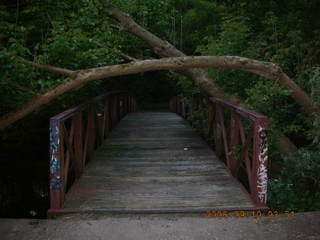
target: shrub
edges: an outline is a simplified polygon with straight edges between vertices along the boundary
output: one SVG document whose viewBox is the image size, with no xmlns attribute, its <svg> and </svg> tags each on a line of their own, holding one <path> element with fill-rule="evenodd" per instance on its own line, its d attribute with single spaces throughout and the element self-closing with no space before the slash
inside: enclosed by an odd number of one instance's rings
<svg viewBox="0 0 320 240">
<path fill-rule="evenodd" d="M 320 174 L 319 176 L 320 168 L 320 152 L 305 149 L 301 149 L 295 154 L 284 160 L 281 172 L 278 178 L 270 179 L 269 184 L 269 194 L 268 199 L 270 208 L 281 211 L 290 210 L 299 212 L 304 211 L 320 210 Z"/>
</svg>

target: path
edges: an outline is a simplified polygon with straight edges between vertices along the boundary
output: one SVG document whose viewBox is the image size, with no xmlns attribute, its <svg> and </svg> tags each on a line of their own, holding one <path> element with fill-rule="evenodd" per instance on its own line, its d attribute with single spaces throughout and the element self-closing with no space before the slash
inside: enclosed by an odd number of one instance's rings
<svg viewBox="0 0 320 240">
<path fill-rule="evenodd" d="M 0 240 L 63 240 L 102 240 L 106 239 L 113 240 L 139 240 L 143 239 L 164 240 L 199 240 L 241 240 L 245 239 L 250 240 L 320 240 L 320 212 L 299 213 L 295 217 L 287 219 L 285 215 L 281 215 L 278 219 L 272 219 L 265 217 L 257 220 L 251 217 L 243 218 L 227 218 L 217 219 L 213 218 L 207 219 L 203 215 L 195 216 L 177 216 L 176 214 L 164 215 L 151 215 L 143 216 L 139 215 L 129 216 L 101 216 L 95 219 L 91 219 L 87 216 L 82 216 L 87 219 L 80 219 L 76 216 L 68 216 L 62 219 L 56 220 L 34 220 L 0 219 Z"/>
</svg>

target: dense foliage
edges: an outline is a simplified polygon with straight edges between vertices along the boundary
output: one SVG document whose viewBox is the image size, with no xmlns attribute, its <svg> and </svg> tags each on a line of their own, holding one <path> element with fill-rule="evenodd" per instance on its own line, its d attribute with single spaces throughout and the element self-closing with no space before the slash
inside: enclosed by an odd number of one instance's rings
<svg viewBox="0 0 320 240">
<path fill-rule="evenodd" d="M 312 98 L 315 108 L 319 109 L 320 76 L 319 72 L 320 54 L 320 27 L 317 13 L 320 9 L 320 3 L 316 1 L 306 1 L 302 0 L 290 1 L 203 1 L 174 1 L 175 7 L 183 13 L 184 24 L 187 28 L 189 38 L 183 40 L 190 51 L 189 54 L 216 55 L 238 55 L 266 61 L 272 61 L 278 63 Z M 248 107 L 268 116 L 271 122 L 270 141 L 270 173 L 271 179 L 269 187 L 269 206 L 274 209 L 302 211 L 319 209 L 319 178 L 318 180 L 320 162 L 319 153 L 319 111 L 310 116 L 294 102 L 290 96 L 290 92 L 280 89 L 274 82 L 254 75 L 237 71 L 223 71 L 209 70 L 210 76 L 227 92 L 244 100 Z M 276 135 L 273 129 L 280 129 L 293 140 L 296 145 L 305 148 L 289 159 L 282 160 L 275 146 Z M 199 89 L 187 79 L 180 79 L 177 84 L 184 96 L 192 96 L 199 93 Z M 202 112 L 194 112 L 190 119 L 197 126 L 201 126 L 205 119 L 201 119 Z"/>
<path fill-rule="evenodd" d="M 318 15 L 320 8 L 320 2 L 316 0 L 269 1 L 255 0 L 241 0 L 237 1 L 223 0 L 123 0 L 110 1 L 124 11 L 130 13 L 138 23 L 161 38 L 166 39 L 188 55 L 235 55 L 276 62 L 310 95 L 316 108 L 320 108 L 320 19 Z M 97 0 L 45 0 L 18 0 L 1 2 L 0 7 L 0 115 L 10 112 L 35 95 L 45 92 L 63 81 L 63 77 L 37 70 L 21 62 L 19 56 L 33 61 L 71 69 L 77 69 L 116 64 L 128 61 L 122 55 L 128 55 L 140 59 L 156 58 L 144 42 L 129 34 L 118 29 L 116 22 L 107 17 L 107 12 Z M 209 74 L 223 90 L 229 94 L 240 98 L 251 108 L 268 116 L 271 120 L 270 143 L 271 171 L 270 204 L 272 208 L 284 209 L 286 201 L 290 200 L 290 208 L 297 211 L 319 209 L 319 180 L 316 171 L 319 167 L 320 119 L 320 111 L 309 116 L 290 98 L 290 92 L 280 89 L 274 82 L 251 74 L 237 71 L 217 71 L 210 70 Z M 191 80 L 164 72 L 158 72 L 97 81 L 66 95 L 20 122 L 13 128 L 2 134 L 2 145 L 11 151 L 14 142 L 23 146 L 34 128 L 41 122 L 46 132 L 48 118 L 58 112 L 69 107 L 108 90 L 130 90 L 136 94 L 142 107 L 151 107 L 146 103 L 159 104 L 166 101 L 177 92 L 186 96 L 192 96 L 202 92 Z M 294 156 L 296 165 L 292 166 L 290 158 L 282 161 L 274 144 L 275 135 L 272 130 L 276 128 L 282 130 L 301 150 Z M 195 112 L 190 120 L 200 127 L 204 116 L 201 112 Z M 23 137 L 18 137 L 22 129 L 28 129 Z"/>
</svg>

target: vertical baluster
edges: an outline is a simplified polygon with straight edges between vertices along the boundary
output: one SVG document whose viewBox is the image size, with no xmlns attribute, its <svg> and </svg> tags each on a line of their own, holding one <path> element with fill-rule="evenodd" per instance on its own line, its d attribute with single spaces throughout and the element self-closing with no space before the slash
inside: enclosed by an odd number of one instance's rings
<svg viewBox="0 0 320 240">
<path fill-rule="evenodd" d="M 119 117 L 119 104 L 117 95 L 116 94 L 113 98 L 114 109 L 113 107 L 114 113 L 113 112 L 114 117 L 114 123 L 113 127 L 117 124 Z"/>
<path fill-rule="evenodd" d="M 109 114 L 108 111 L 109 111 L 108 106 L 108 101 L 106 98 L 104 101 L 104 114 L 103 112 L 104 116 L 103 121 L 104 121 L 103 134 L 103 139 L 105 139 L 108 133 L 108 129 L 109 125 L 108 127 L 109 122 L 108 115 Z"/>
<path fill-rule="evenodd" d="M 239 131 L 238 122 L 238 118 L 236 114 L 232 108 L 230 116 L 230 151 L 231 153 L 229 157 L 230 157 L 230 165 L 231 163 L 230 170 L 232 174 L 232 175 L 236 177 L 239 167 L 240 162 L 237 158 L 238 153 L 237 148 L 238 150 Z"/>
<path fill-rule="evenodd" d="M 95 141 L 95 129 L 94 116 L 94 112 L 92 108 L 90 107 L 88 110 L 88 124 L 87 128 L 88 138 L 88 161 L 90 161 L 92 157 L 94 151 Z"/>
<path fill-rule="evenodd" d="M 122 93 L 119 97 L 120 97 L 119 103 L 120 117 L 119 121 L 123 118 L 124 114 L 124 97 Z"/>
<path fill-rule="evenodd" d="M 220 119 L 219 115 L 221 114 L 221 108 L 218 103 L 215 103 L 215 117 L 214 132 L 214 136 L 215 150 L 218 156 L 221 157 L 223 152 L 222 137 L 222 133 Z"/>
<path fill-rule="evenodd" d="M 125 107 L 126 110 L 125 111 L 127 115 L 130 111 L 129 110 L 129 96 L 126 94 L 125 100 L 126 98 L 126 105 L 125 103 L 126 109 Z"/>
<path fill-rule="evenodd" d="M 76 114 L 73 119 L 74 131 L 74 140 L 75 160 L 75 168 L 76 178 L 79 178 L 84 169 L 83 162 L 83 121 L 82 112 L 80 112 Z"/>
<path fill-rule="evenodd" d="M 123 118 L 127 113 L 127 107 L 126 109 L 127 103 L 127 97 L 125 93 L 123 96 Z"/>
<path fill-rule="evenodd" d="M 110 123 L 109 126 L 109 133 L 112 128 L 113 126 L 113 110 L 114 112 L 113 107 L 113 101 L 112 97 L 109 97 L 108 100 L 109 118 Z"/>
<path fill-rule="evenodd" d="M 124 111 L 123 109 L 124 115 L 123 113 L 124 117 L 127 113 L 127 96 L 125 93 L 123 97 L 124 105 L 123 107 Z"/>
</svg>

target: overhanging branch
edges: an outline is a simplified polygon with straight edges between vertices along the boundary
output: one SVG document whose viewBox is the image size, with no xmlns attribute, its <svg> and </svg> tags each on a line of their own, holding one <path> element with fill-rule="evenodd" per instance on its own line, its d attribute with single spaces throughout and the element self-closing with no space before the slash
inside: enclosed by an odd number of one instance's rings
<svg viewBox="0 0 320 240">
<path fill-rule="evenodd" d="M 3 129 L 13 123 L 35 110 L 41 106 L 46 104 L 64 93 L 80 87 L 90 81 L 104 79 L 111 77 L 132 74 L 149 71 L 160 70 L 183 70 L 193 68 L 200 70 L 199 68 L 226 69 L 236 69 L 244 71 L 251 72 L 274 79 L 281 76 L 283 73 L 281 72 L 276 64 L 235 56 L 199 56 L 195 57 L 181 57 L 146 60 L 137 61 L 129 63 L 95 68 L 83 70 L 73 71 L 69 73 L 64 70 L 62 71 L 73 76 L 65 81 L 65 82 L 44 94 L 35 97 L 15 111 L 5 116 L 0 119 L 0 129 Z M 40 68 L 38 69 L 47 70 L 49 68 Z M 56 67 L 49 66 L 50 70 Z"/>
<path fill-rule="evenodd" d="M 32 66 L 38 69 L 54 73 L 61 74 L 59 75 L 71 76 L 75 71 L 67 69 L 56 67 L 48 65 L 41 64 L 30 61 L 27 60 L 22 58 L 18 58 L 18 60 L 22 63 Z"/>
<path fill-rule="evenodd" d="M 131 16 L 123 12 L 111 4 L 106 0 L 100 0 L 104 7 L 108 10 L 109 16 L 118 21 L 122 28 L 136 36 L 141 39 L 144 40 L 155 53 L 163 57 L 181 57 L 186 55 L 177 49 L 172 45 L 168 42 L 161 39 L 155 35 L 145 29 L 135 22 Z M 277 82 L 280 87 L 291 92 L 291 95 L 296 102 L 308 113 L 311 114 L 315 111 L 312 105 L 312 102 L 309 96 L 291 79 L 282 71 L 280 67 L 277 67 Z M 206 72 L 200 69 L 187 69 L 183 71 L 183 74 L 189 76 L 197 84 L 201 87 L 210 95 L 219 97 L 219 96 L 223 95 L 223 91 L 214 83 L 213 79 L 210 78 Z M 257 70 L 253 70 L 250 72 L 261 75 L 266 74 L 264 76 L 269 78 L 269 73 L 262 71 Z"/>
</svg>

